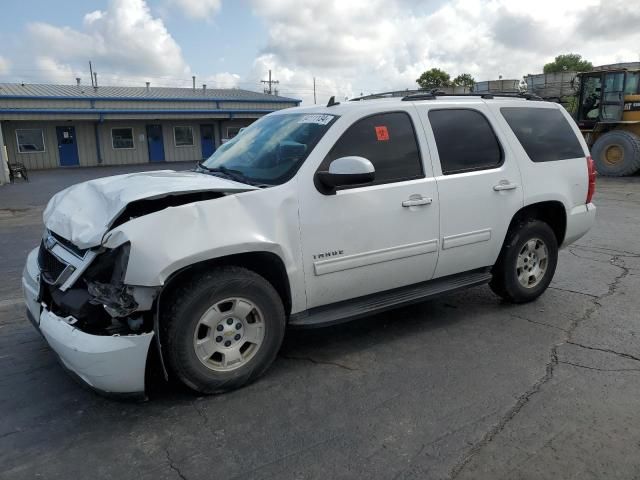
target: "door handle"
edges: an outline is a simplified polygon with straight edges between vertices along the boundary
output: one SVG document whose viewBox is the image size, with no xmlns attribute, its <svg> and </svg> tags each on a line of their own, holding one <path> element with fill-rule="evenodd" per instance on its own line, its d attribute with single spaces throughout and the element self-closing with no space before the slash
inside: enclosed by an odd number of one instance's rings
<svg viewBox="0 0 640 480">
<path fill-rule="evenodd" d="M 498 185 L 493 186 L 493 190 L 496 191 L 504 191 L 517 189 L 518 185 L 514 183 L 510 183 L 510 182 L 506 180 L 501 180 Z"/>
<path fill-rule="evenodd" d="M 410 199 L 403 201 L 402 204 L 403 207 L 410 207 L 424 205 L 428 205 L 432 203 L 432 198 L 417 196 L 411 196 Z"/>
</svg>

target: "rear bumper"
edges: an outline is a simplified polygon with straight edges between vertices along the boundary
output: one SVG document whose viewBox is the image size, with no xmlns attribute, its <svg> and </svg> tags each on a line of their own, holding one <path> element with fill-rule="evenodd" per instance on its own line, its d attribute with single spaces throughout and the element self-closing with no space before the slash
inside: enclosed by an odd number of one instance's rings
<svg viewBox="0 0 640 480">
<path fill-rule="evenodd" d="M 93 389 L 105 394 L 123 396 L 144 397 L 146 364 L 150 343 L 153 337 L 153 332 L 124 336 L 94 335 L 84 332 L 73 326 L 76 320 L 72 317 L 60 317 L 38 303 L 39 281 L 39 272 L 37 264 L 37 250 L 29 254 L 23 274 L 22 282 L 28 318 L 41 333 L 51 348 L 55 351 L 64 367 Z"/>
<path fill-rule="evenodd" d="M 567 216 L 567 224 L 565 238 L 561 247 L 565 247 L 576 241 L 587 233 L 594 224 L 596 215 L 596 206 L 592 203 L 584 205 L 580 205 L 572 209 Z"/>
</svg>

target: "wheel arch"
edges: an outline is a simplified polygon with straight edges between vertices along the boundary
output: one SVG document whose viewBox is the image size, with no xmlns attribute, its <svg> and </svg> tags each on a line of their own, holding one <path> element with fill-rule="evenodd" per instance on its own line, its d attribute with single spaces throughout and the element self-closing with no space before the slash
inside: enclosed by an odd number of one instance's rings
<svg viewBox="0 0 640 480">
<path fill-rule="evenodd" d="M 254 251 L 227 255 L 197 262 L 186 266 L 172 273 L 166 280 L 162 289 L 162 297 L 167 298 L 173 290 L 189 279 L 205 271 L 222 266 L 235 266 L 245 268 L 265 278 L 275 289 L 282 301 L 287 317 L 290 313 L 292 306 L 292 297 L 291 286 L 284 262 L 277 254 L 267 251 Z"/>
<path fill-rule="evenodd" d="M 544 222 L 548 224 L 554 232 L 558 246 L 562 245 L 566 234 L 567 222 L 567 214 L 566 209 L 562 202 L 555 200 L 534 203 L 523 207 L 513 217 L 509 226 L 508 232 L 511 232 L 513 228 L 521 222 L 530 219 L 536 219 Z"/>
</svg>

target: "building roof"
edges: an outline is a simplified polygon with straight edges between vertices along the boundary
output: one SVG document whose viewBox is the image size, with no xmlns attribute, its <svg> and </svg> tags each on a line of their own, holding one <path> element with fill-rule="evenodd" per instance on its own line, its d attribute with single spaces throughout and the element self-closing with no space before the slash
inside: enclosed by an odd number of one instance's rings
<svg viewBox="0 0 640 480">
<path fill-rule="evenodd" d="M 16 83 L 0 83 L 0 98 L 41 99 L 67 99 L 142 100 L 155 101 L 182 100 L 186 101 L 211 100 L 241 101 L 279 103 L 299 103 L 301 100 L 240 89 L 208 89 L 149 87 L 126 87 L 100 86 L 96 88 L 89 85 L 22 84 Z"/>
</svg>

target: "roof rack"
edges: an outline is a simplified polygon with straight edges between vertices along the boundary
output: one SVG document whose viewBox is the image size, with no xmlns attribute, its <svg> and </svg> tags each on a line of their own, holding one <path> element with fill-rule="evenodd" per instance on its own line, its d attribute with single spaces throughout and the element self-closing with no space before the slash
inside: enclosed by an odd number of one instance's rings
<svg viewBox="0 0 640 480">
<path fill-rule="evenodd" d="M 449 94 L 435 89 L 428 92 L 407 95 L 402 98 L 402 101 L 430 100 L 434 100 L 438 97 L 478 97 L 484 99 L 492 99 L 496 97 L 507 98 L 519 98 L 534 101 L 542 101 L 543 99 L 535 94 L 525 93 L 510 94 L 504 93 L 505 94 L 497 93 L 475 93 L 453 94 Z"/>
</svg>

